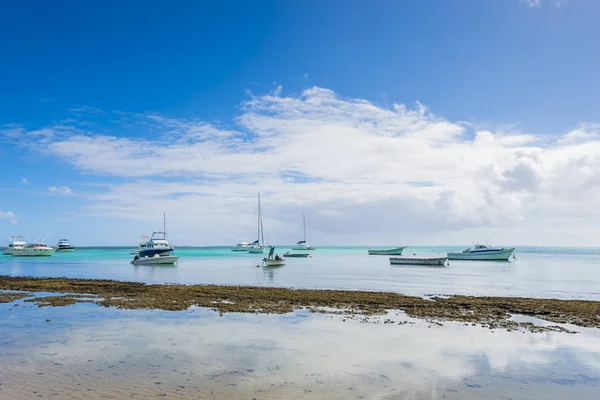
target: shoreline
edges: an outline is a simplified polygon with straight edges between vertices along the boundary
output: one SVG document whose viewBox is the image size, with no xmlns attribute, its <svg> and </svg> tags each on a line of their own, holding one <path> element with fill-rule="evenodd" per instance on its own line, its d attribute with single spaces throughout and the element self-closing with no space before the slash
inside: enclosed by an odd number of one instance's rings
<svg viewBox="0 0 600 400">
<path fill-rule="evenodd" d="M 355 316 L 381 316 L 392 310 L 403 311 L 410 317 L 428 320 L 461 322 L 490 328 L 525 329 L 536 332 L 543 331 L 572 332 L 560 326 L 541 326 L 526 322 L 517 322 L 510 319 L 515 314 L 535 317 L 552 323 L 573 325 L 588 328 L 600 328 L 600 301 L 584 300 L 569 300 L 511 297 L 492 297 L 458 296 L 425 298 L 405 295 L 399 293 L 343 290 L 296 289 L 267 287 L 204 285 L 159 284 L 93 279 L 44 278 L 0 276 L 0 290 L 13 291 L 12 293 L 0 293 L 0 303 L 6 303 L 29 297 L 24 300 L 41 306 L 65 306 L 83 302 L 123 309 L 157 309 L 171 311 L 183 311 L 193 306 L 209 308 L 221 313 L 234 312 L 272 314 L 283 314 L 304 308 L 314 312 Z M 36 296 L 40 292 L 64 294 L 57 296 Z"/>
</svg>

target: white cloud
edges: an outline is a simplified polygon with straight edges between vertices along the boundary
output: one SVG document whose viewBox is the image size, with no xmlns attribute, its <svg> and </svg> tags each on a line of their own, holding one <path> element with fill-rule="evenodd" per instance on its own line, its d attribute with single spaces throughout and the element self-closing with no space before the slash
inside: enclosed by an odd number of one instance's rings
<svg viewBox="0 0 600 400">
<path fill-rule="evenodd" d="M 149 113 L 123 115 L 123 128 L 111 135 L 108 130 L 83 132 L 67 124 L 24 133 L 32 148 L 43 139 L 49 140 L 36 148 L 88 174 L 119 177 L 122 182 L 89 196 L 88 212 L 125 219 L 149 220 L 167 210 L 171 221 L 194 242 L 225 243 L 253 233 L 255 193 L 262 192 L 268 229 L 275 242 L 293 241 L 299 233 L 300 212 L 306 210 L 316 242 L 333 243 L 397 242 L 430 243 L 434 240 L 450 243 L 466 242 L 472 232 L 484 229 L 490 238 L 498 231 L 497 240 L 530 243 L 571 240 L 581 242 L 581 236 L 565 237 L 565 224 L 579 227 L 582 236 L 594 231 L 600 212 L 600 140 L 598 125 L 583 124 L 559 137 L 508 131 L 478 130 L 469 125 L 444 119 L 417 101 L 414 108 L 398 103 L 387 109 L 365 100 L 342 98 L 330 90 L 313 86 L 297 96 L 283 96 L 279 86 L 274 92 L 244 100 L 234 126 L 221 126 L 194 119 L 176 119 Z M 69 187 L 53 188 L 51 192 L 71 194 Z M 125 129 L 131 136 L 121 136 Z"/>
<path fill-rule="evenodd" d="M 26 178 L 22 178 L 21 181 L 23 184 L 29 184 L 29 180 Z"/>
<path fill-rule="evenodd" d="M 522 0 L 530 7 L 536 7 L 540 5 L 541 4 L 541 0 Z"/>
<path fill-rule="evenodd" d="M 48 189 L 48 191 L 52 193 L 61 194 L 67 196 L 72 194 L 72 190 L 69 187 L 65 186 L 49 186 Z"/>
<path fill-rule="evenodd" d="M 11 223 L 16 224 L 18 223 L 18 218 L 16 214 L 14 212 L 10 211 L 4 211 L 0 210 L 0 220 L 3 219 L 9 220 Z"/>
</svg>

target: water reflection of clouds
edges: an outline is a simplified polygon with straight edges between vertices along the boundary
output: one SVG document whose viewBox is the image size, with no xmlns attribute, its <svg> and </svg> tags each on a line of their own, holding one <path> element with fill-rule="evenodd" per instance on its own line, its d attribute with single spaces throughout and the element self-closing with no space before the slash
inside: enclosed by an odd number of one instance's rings
<svg viewBox="0 0 600 400">
<path fill-rule="evenodd" d="M 60 362 L 64 368 L 82 369 L 90 360 L 112 365 L 123 360 L 136 361 L 140 368 L 149 363 L 160 364 L 168 371 L 170 363 L 196 374 L 212 378 L 226 379 L 241 385 L 248 384 L 248 370 L 262 382 L 320 382 L 340 388 L 356 386 L 385 392 L 392 387 L 402 386 L 405 396 L 420 393 L 435 394 L 436 385 L 473 377 L 500 376 L 510 379 L 518 376 L 522 382 L 537 382 L 551 372 L 567 380 L 583 384 L 600 383 L 600 335 L 591 330 L 575 335 L 552 333 L 537 334 L 495 331 L 449 323 L 442 327 L 419 323 L 412 325 L 365 324 L 354 321 L 342 322 L 338 319 L 320 315 L 298 316 L 227 314 L 223 317 L 208 311 L 198 309 L 185 313 L 148 312 L 136 314 L 128 312 L 121 317 L 91 321 L 60 330 L 49 330 L 42 334 L 61 337 L 42 346 L 21 347 L 13 357 L 32 360 Z"/>
</svg>

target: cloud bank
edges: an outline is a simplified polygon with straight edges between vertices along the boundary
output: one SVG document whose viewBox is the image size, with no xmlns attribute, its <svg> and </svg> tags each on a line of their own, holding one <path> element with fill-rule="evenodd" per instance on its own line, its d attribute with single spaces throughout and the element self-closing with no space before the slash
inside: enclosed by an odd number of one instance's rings
<svg viewBox="0 0 600 400">
<path fill-rule="evenodd" d="M 89 194 L 85 212 L 126 220 L 159 220 L 164 209 L 175 226 L 194 243 L 227 243 L 252 236 L 257 192 L 262 192 L 266 231 L 276 243 L 297 240 L 301 232 L 301 212 L 306 211 L 314 241 L 333 244 L 404 243 L 464 243 L 470 235 L 520 243 L 536 243 L 580 241 L 596 232 L 600 194 L 600 125 L 583 122 L 561 136 L 485 129 L 438 116 L 418 101 L 413 107 L 399 103 L 387 109 L 362 99 L 343 98 L 327 88 L 312 87 L 295 96 L 282 95 L 281 88 L 269 94 L 248 97 L 239 107 L 239 115 L 227 127 L 195 119 L 176 119 L 152 113 L 117 113 L 118 122 L 95 130 L 91 120 L 81 119 L 30 131 L 14 125 L 4 130 L 4 137 L 69 165 L 82 173 L 106 177 L 108 184 L 105 190 Z M 85 107 L 85 117 L 105 117 L 104 112 Z M 49 187 L 49 191 L 69 195 L 69 187 Z"/>
</svg>

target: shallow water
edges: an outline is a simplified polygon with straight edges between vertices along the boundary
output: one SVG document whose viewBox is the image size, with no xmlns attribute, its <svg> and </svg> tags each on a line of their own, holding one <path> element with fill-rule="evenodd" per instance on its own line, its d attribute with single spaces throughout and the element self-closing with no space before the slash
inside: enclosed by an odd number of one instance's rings
<svg viewBox="0 0 600 400">
<path fill-rule="evenodd" d="M 78 249 L 72 253 L 57 253 L 49 258 L 21 258 L 5 256 L 0 257 L 0 274 L 16 276 L 63 276 L 75 278 L 98 278 L 163 283 L 202 283 L 305 288 L 322 288 L 393 291 L 416 295 L 439 294 L 456 294 L 535 297 L 600 300 L 600 247 L 539 247 L 517 248 L 517 260 L 512 262 L 452 261 L 448 267 L 390 266 L 387 256 L 367 256 L 367 247 L 339 247 L 319 248 L 312 252 L 313 257 L 305 259 L 288 259 L 286 266 L 277 269 L 257 268 L 262 256 L 244 253 L 232 252 L 226 247 L 208 248 L 178 248 L 175 253 L 181 256 L 178 266 L 133 266 L 129 262 L 132 258 L 128 248 L 102 248 Z M 436 254 L 463 249 L 460 247 L 415 247 L 405 249 L 405 254 Z M 290 248 L 278 247 L 276 252 L 281 255 Z"/>
<path fill-rule="evenodd" d="M 509 399 L 597 399 L 600 394 L 600 330 L 581 329 L 579 334 L 506 332 L 448 323 L 442 326 L 394 315 L 395 322 L 407 320 L 408 324 L 376 324 L 301 311 L 285 315 L 218 314 L 207 309 L 193 309 L 182 312 L 116 310 L 85 304 L 56 308 L 42 308 L 20 301 L 0 306 L 0 363 L 1 373 L 0 398 L 20 399 L 29 398 L 151 398 L 163 395 L 168 398 L 323 399 Z"/>
</svg>

